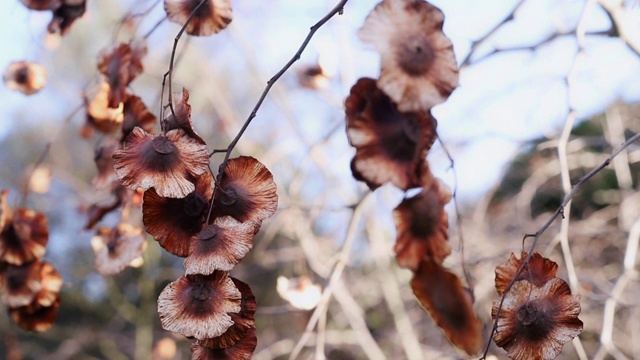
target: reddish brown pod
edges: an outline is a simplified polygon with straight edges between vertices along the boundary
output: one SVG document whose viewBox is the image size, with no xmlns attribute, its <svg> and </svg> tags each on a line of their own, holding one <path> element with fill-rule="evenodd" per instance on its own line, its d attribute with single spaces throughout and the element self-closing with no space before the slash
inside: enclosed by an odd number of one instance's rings
<svg viewBox="0 0 640 360">
<path fill-rule="evenodd" d="M 441 10 L 426 1 L 416 0 L 384 0 L 375 7 L 367 17 L 358 34 L 363 41 L 372 45 L 380 53 L 382 70 L 377 85 L 397 103 L 399 111 L 410 111 L 427 110 L 445 101 L 458 85 L 458 68 L 451 41 L 443 34 L 444 15 Z"/>
<path fill-rule="evenodd" d="M 183 198 L 169 198 L 160 196 L 153 187 L 145 192 L 143 198 L 143 223 L 147 232 L 167 251 L 177 256 L 184 257 L 188 256 L 191 238 L 199 234 L 204 225 L 213 191 L 211 174 L 207 171 L 198 178 L 195 184 L 195 190 Z"/>
<path fill-rule="evenodd" d="M 226 272 L 217 271 L 209 275 L 186 275 L 167 285 L 158 298 L 158 311 L 162 327 L 166 330 L 175 332 L 187 337 L 200 340 L 218 337 L 227 331 L 234 323 L 229 313 L 238 313 L 241 309 L 242 295 Z"/>
<path fill-rule="evenodd" d="M 45 67 L 38 63 L 23 61 L 16 61 L 9 64 L 3 73 L 3 80 L 5 85 L 10 89 L 21 92 L 26 95 L 31 95 L 36 93 L 46 86 L 47 72 Z"/>
<path fill-rule="evenodd" d="M 345 99 L 345 109 L 347 125 L 347 134 L 351 145 L 357 149 L 351 164 L 351 168 L 354 178 L 363 181 L 373 190 L 387 182 L 391 182 L 403 190 L 423 186 L 423 181 L 430 173 L 425 158 L 435 139 L 437 122 L 428 111 L 408 112 L 401 112 L 390 98 L 377 87 L 375 79 L 361 78 L 351 89 L 350 95 Z"/>
<path fill-rule="evenodd" d="M 438 263 L 432 260 L 422 261 L 411 281 L 411 286 L 415 295 L 424 307 L 454 346 L 461 349 L 470 355 L 478 353 L 482 346 L 482 327 L 473 310 L 473 302 L 471 294 L 462 284 L 459 278 L 454 274 L 448 271 Z"/>
<path fill-rule="evenodd" d="M 438 179 L 433 178 L 430 183 L 426 185 L 420 193 L 413 197 L 405 199 L 394 209 L 393 216 L 397 231 L 397 238 L 393 249 L 399 266 L 416 271 L 420 263 L 425 260 L 431 260 L 441 264 L 451 251 L 448 241 L 448 215 L 444 207 L 451 199 L 451 194 L 447 186 Z"/>
<path fill-rule="evenodd" d="M 510 290 L 504 294 L 504 300 L 498 313 L 501 300 L 494 300 L 492 310 L 492 317 L 497 320 L 497 327 L 493 339 L 497 345 L 507 350 L 507 354 L 511 359 L 518 360 L 533 359 L 550 360 L 556 358 L 562 350 L 564 344 L 570 341 L 581 333 L 583 329 L 583 323 L 578 317 L 581 309 L 579 301 L 579 295 L 571 295 L 570 288 L 564 280 L 557 278 L 553 278 L 540 287 L 526 280 L 516 281 Z"/>
<path fill-rule="evenodd" d="M 19 265 L 39 259 L 44 255 L 48 241 L 49 233 L 47 223 L 47 219 L 42 213 L 29 209 L 16 209 L 12 218 L 1 230 L 0 237 L 0 261 L 15 265 Z"/>
<path fill-rule="evenodd" d="M 215 217 L 230 216 L 241 222 L 253 222 L 259 225 L 262 221 L 275 213 L 278 204 L 277 187 L 269 170 L 255 158 L 247 156 L 229 159 L 219 184 L 219 189 L 216 193 L 216 197 L 213 210 Z"/>
<path fill-rule="evenodd" d="M 158 195 L 163 197 L 182 198 L 195 190 L 193 182 L 196 178 L 209 170 L 209 152 L 206 146 L 189 137 L 182 129 L 169 130 L 166 135 L 154 135 L 147 133 L 137 126 L 126 139 L 124 149 L 114 152 L 113 157 L 114 169 L 121 183 L 132 191 L 140 187 L 144 190 L 154 187 Z"/>
<path fill-rule="evenodd" d="M 164 0 L 164 4 L 165 10 L 170 21 L 183 25 L 187 22 L 187 20 L 197 7 L 198 9 L 189 23 L 186 27 L 186 33 L 195 36 L 206 36 L 214 34 L 227 27 L 232 20 L 232 8 L 229 0 L 208 0 L 198 8 L 201 2 L 201 0 Z"/>
<path fill-rule="evenodd" d="M 538 287 L 544 286 L 550 280 L 556 277 L 558 265 L 550 259 L 542 257 L 539 253 L 533 253 L 526 266 L 524 266 L 522 271 L 517 277 L 515 276 L 518 271 L 524 264 L 527 257 L 527 252 L 522 251 L 519 259 L 512 252 L 508 261 L 500 265 L 495 268 L 495 285 L 497 293 L 502 295 L 511 281 L 526 280 Z"/>
<path fill-rule="evenodd" d="M 144 43 L 121 44 L 103 49 L 98 56 L 98 69 L 104 76 L 109 86 L 108 107 L 112 108 L 116 108 L 126 101 L 127 97 L 127 86 L 143 71 L 142 58 L 146 53 L 146 46 Z"/>
</svg>

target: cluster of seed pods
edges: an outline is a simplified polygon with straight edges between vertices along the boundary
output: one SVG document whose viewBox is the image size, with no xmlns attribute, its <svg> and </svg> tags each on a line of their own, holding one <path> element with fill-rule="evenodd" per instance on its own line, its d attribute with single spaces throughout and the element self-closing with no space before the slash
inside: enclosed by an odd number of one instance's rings
<svg viewBox="0 0 640 360">
<path fill-rule="evenodd" d="M 46 216 L 39 212 L 25 208 L 13 208 L 7 204 L 8 191 L 4 189 L 0 195 L 0 287 L 2 291 L 2 302 L 7 308 L 12 319 L 21 327 L 26 330 L 41 332 L 48 330 L 53 324 L 56 318 L 60 304 L 60 293 L 63 283 L 62 278 L 52 264 L 41 259 L 45 254 L 49 236 Z"/>
<path fill-rule="evenodd" d="M 441 265 L 451 251 L 448 241 L 448 217 L 444 207 L 452 198 L 446 185 L 432 175 L 426 157 L 437 136 L 437 123 L 430 112 L 432 107 L 445 101 L 458 85 L 458 69 L 451 42 L 442 32 L 444 15 L 438 8 L 423 0 L 383 0 L 371 11 L 359 33 L 361 39 L 375 48 L 380 55 L 382 68 L 378 79 L 362 78 L 353 86 L 345 102 L 348 138 L 356 152 L 351 164 L 352 175 L 373 190 L 388 182 L 405 191 L 415 188 L 421 189 L 417 195 L 405 198 L 392 212 L 397 232 L 394 250 L 398 265 L 413 271 L 411 286 L 415 295 L 453 345 L 473 356 L 482 349 L 482 326 L 474 312 L 472 290 L 464 287 L 459 277 Z M 553 358 L 560 352 L 563 344 L 579 334 L 577 317 L 579 305 L 562 280 L 556 279 L 543 290 L 554 292 L 571 305 L 555 307 L 545 302 L 527 301 L 525 284 L 518 284 L 513 295 L 505 295 L 509 305 L 517 303 L 530 311 L 527 318 L 539 325 L 536 316 L 549 309 L 567 309 L 566 313 L 558 310 L 551 325 L 542 330 L 534 330 L 526 341 L 520 341 L 518 330 L 524 326 L 517 316 L 523 311 L 507 306 L 498 323 L 496 343 L 509 351 L 508 355 L 516 359 Z M 557 324 L 564 324 L 569 329 L 561 334 L 561 341 L 555 337 Z M 528 346 L 545 355 L 541 357 L 537 352 L 521 350 Z M 498 305 L 494 305 L 494 318 L 497 312 Z"/>
</svg>

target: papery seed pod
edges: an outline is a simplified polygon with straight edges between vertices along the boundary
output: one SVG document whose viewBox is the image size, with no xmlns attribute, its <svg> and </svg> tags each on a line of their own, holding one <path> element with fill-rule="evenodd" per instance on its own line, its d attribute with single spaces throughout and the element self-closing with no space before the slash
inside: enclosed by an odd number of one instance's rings
<svg viewBox="0 0 640 360">
<path fill-rule="evenodd" d="M 139 187 L 145 190 L 153 187 L 159 196 L 163 197 L 182 198 L 193 192 L 195 188 L 193 181 L 209 169 L 209 152 L 206 145 L 201 144 L 191 138 L 181 129 L 171 130 L 166 135 L 150 135 L 137 126 L 127 138 L 124 150 L 118 150 L 113 154 L 114 168 L 118 177 L 122 184 L 131 190 L 135 190 Z"/>
<path fill-rule="evenodd" d="M 508 355 L 511 359 L 518 360 L 533 359 L 548 360 L 556 358 L 561 351 L 564 344 L 570 341 L 581 333 L 583 329 L 583 322 L 577 318 L 580 312 L 579 295 L 571 295 L 570 288 L 564 280 L 557 278 L 547 281 L 541 288 L 525 280 L 516 281 L 510 291 L 506 293 L 499 313 L 500 300 L 494 300 L 492 310 L 492 319 L 498 316 L 496 332 L 493 337 L 496 344 L 508 351 Z"/>
<path fill-rule="evenodd" d="M 11 308 L 26 306 L 32 303 L 42 288 L 41 262 L 37 261 L 33 261 L 22 265 L 13 265 L 4 263 L 0 263 L 0 282 L 2 303 Z"/>
<path fill-rule="evenodd" d="M 41 287 L 40 291 L 36 294 L 35 301 L 36 304 L 42 307 L 52 307 L 59 298 L 63 283 L 63 279 L 53 265 L 47 262 L 42 262 L 40 268 Z"/>
<path fill-rule="evenodd" d="M 187 337 L 200 340 L 212 338 L 222 335 L 234 323 L 229 313 L 238 313 L 241 309 L 241 303 L 242 295 L 226 272 L 217 271 L 209 275 L 186 275 L 167 285 L 158 298 L 158 311 L 163 329 L 181 334 Z"/>
<path fill-rule="evenodd" d="M 117 139 L 112 138 L 108 138 L 103 145 L 97 148 L 94 153 L 94 162 L 97 169 L 97 173 L 92 180 L 92 186 L 96 189 L 101 190 L 110 188 L 118 179 L 113 167 L 113 161 L 112 157 L 114 152 L 121 147 Z"/>
<path fill-rule="evenodd" d="M 542 287 L 550 280 L 556 277 L 558 265 L 550 259 L 542 257 L 539 253 L 533 253 L 527 265 L 516 279 L 516 281 L 521 280 L 526 280 L 538 287 Z M 521 251 L 520 258 L 516 258 L 515 254 L 511 254 L 508 261 L 500 265 L 495 268 L 495 287 L 499 295 L 503 294 L 509 284 L 514 278 L 518 270 L 524 263 L 527 257 L 527 252 Z"/>
<path fill-rule="evenodd" d="M 206 36 L 214 34 L 227 27 L 232 20 L 232 8 L 229 0 L 209 0 L 200 6 L 194 16 L 186 27 L 186 33 L 195 36 Z M 191 14 L 198 6 L 202 0 L 164 0 L 164 6 L 169 20 L 183 26 Z"/>
<path fill-rule="evenodd" d="M 193 124 L 191 118 L 191 107 L 188 102 L 189 98 L 189 92 L 183 88 L 182 93 L 173 93 L 173 114 L 168 106 L 165 111 L 166 115 L 165 120 L 165 130 L 182 129 L 192 138 L 196 140 L 201 144 L 205 144 L 205 141 L 198 135 L 193 127 Z"/>
<path fill-rule="evenodd" d="M 102 50 L 98 56 L 98 70 L 106 77 L 109 87 L 108 107 L 115 108 L 127 100 L 127 86 L 143 71 L 142 58 L 146 53 L 146 47 L 143 43 L 127 44 L 121 43 L 116 46 L 108 47 Z"/>
<path fill-rule="evenodd" d="M 91 100 L 85 96 L 86 117 L 86 121 L 81 130 L 81 135 L 85 138 L 90 138 L 93 134 L 93 129 L 106 134 L 112 133 L 120 129 L 124 120 L 123 103 L 117 103 L 115 107 L 109 107 L 110 85 L 106 82 L 102 82 L 98 91 Z"/>
<path fill-rule="evenodd" d="M 192 354 L 191 360 L 251 360 L 257 344 L 256 330 L 253 326 L 245 332 L 242 339 L 233 346 L 221 349 L 210 349 L 195 343 L 190 346 Z"/>
<path fill-rule="evenodd" d="M 242 260 L 246 254 L 250 251 L 253 245 L 253 239 L 258 230 L 258 226 L 252 222 L 241 223 L 229 216 L 218 218 L 217 217 L 213 223 L 203 228 L 201 232 L 191 238 L 189 248 L 189 256 L 184 260 L 185 274 L 210 274 L 216 270 L 229 271 Z"/>
<path fill-rule="evenodd" d="M 20 0 L 28 9 L 40 11 L 53 10 L 57 9 L 61 4 L 61 0 Z"/>
<path fill-rule="evenodd" d="M 421 263 L 411 281 L 411 286 L 415 295 L 452 344 L 470 355 L 478 353 L 482 347 L 482 327 L 473 310 L 472 297 L 469 291 L 463 287 L 460 279 L 432 259 Z"/>
<path fill-rule="evenodd" d="M 404 199 L 393 211 L 393 216 L 397 231 L 397 236 L 394 248 L 398 265 L 415 271 L 423 260 L 432 260 L 441 264 L 451 251 L 448 241 L 448 215 L 444 207 L 451 199 L 451 194 L 447 186 L 438 179 L 434 179 L 430 184 L 425 186 L 419 194 L 411 198 Z"/>
<path fill-rule="evenodd" d="M 435 139 L 437 122 L 429 112 L 414 112 L 406 113 L 400 112 L 390 98 L 377 87 L 375 80 L 368 78 L 361 78 L 351 89 L 350 94 L 345 101 L 346 129 L 350 144 L 357 149 L 351 164 L 351 168 L 354 178 L 363 181 L 373 190 L 389 181 L 403 190 L 421 186 L 430 173 L 425 158 Z"/>
<path fill-rule="evenodd" d="M 190 242 L 192 237 L 196 235 L 202 230 L 209 207 L 209 201 L 213 195 L 212 178 L 211 173 L 207 171 L 198 178 L 195 185 L 195 191 L 182 198 L 177 199 L 162 197 L 158 195 L 154 188 L 145 191 L 143 198 L 143 221 L 145 228 L 164 249 L 177 256 L 184 257 L 189 255 Z"/>
<path fill-rule="evenodd" d="M 251 221 L 259 224 L 263 220 L 271 216 L 276 211 L 278 202 L 277 189 L 271 173 L 265 166 L 253 157 L 242 156 L 229 160 L 219 185 L 213 210 L 215 217 L 230 216 L 241 222 Z"/>
<path fill-rule="evenodd" d="M 132 132 L 135 127 L 139 127 L 148 133 L 152 133 L 157 121 L 156 117 L 148 109 L 140 97 L 132 95 L 128 95 L 124 104 L 124 119 L 122 123 L 122 133 L 121 142 L 124 142 L 127 136 Z"/>
<path fill-rule="evenodd" d="M 95 254 L 95 262 L 96 270 L 104 275 L 113 275 L 120 272 L 130 265 L 133 260 L 141 256 L 146 244 L 142 230 L 127 223 L 121 223 L 116 227 L 112 229 L 102 227 L 98 230 L 98 234 L 91 239 L 91 244 Z"/>
<path fill-rule="evenodd" d="M 0 260 L 14 265 L 19 265 L 39 259 L 44 255 L 48 241 L 49 233 L 47 223 L 47 219 L 42 213 L 28 209 L 17 209 L 10 223 L 6 225 L 0 234 Z"/>
<path fill-rule="evenodd" d="M 377 85 L 396 102 L 400 111 L 430 110 L 434 105 L 444 102 L 458 85 L 458 68 L 451 41 L 442 33 L 444 15 L 438 8 L 425 1 L 417 0 L 384 0 L 375 7 L 367 17 L 363 26 L 358 33 L 363 41 L 372 45 L 380 53 L 382 70 Z"/>
<path fill-rule="evenodd" d="M 25 61 L 16 61 L 9 64 L 3 73 L 3 80 L 5 85 L 10 89 L 19 91 L 26 95 L 31 95 L 38 92 L 46 85 L 47 71 L 45 67 L 37 63 Z"/>
<path fill-rule="evenodd" d="M 59 33 L 64 36 L 70 29 L 72 24 L 78 19 L 83 16 L 86 10 L 86 0 L 61 0 L 60 5 L 54 9 L 54 13 L 51 21 L 48 26 L 48 31 L 51 33 Z"/>
<path fill-rule="evenodd" d="M 58 293 L 51 306 L 41 306 L 36 302 L 30 304 L 30 305 L 8 309 L 11 317 L 19 326 L 26 330 L 37 332 L 43 332 L 51 328 L 55 322 L 60 304 L 60 298 Z"/>
<path fill-rule="evenodd" d="M 241 304 L 241 310 L 237 313 L 231 313 L 230 315 L 234 323 L 226 332 L 219 336 L 214 338 L 197 341 L 197 344 L 210 349 L 222 349 L 232 347 L 244 338 L 247 331 L 252 328 L 255 328 L 255 320 L 254 316 L 256 309 L 256 300 L 250 287 L 245 283 L 235 278 L 231 277 L 231 279 L 242 295 Z"/>
</svg>

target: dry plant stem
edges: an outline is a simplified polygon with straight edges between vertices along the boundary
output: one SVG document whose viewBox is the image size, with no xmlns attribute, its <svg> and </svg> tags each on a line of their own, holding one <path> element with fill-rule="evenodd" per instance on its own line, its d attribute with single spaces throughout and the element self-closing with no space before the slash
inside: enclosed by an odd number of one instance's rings
<svg viewBox="0 0 640 360">
<path fill-rule="evenodd" d="M 360 306 L 351 295 L 341 278 L 336 283 L 334 293 L 335 298 L 342 308 L 351 328 L 355 332 L 357 341 L 368 359 L 373 360 L 385 360 L 386 357 L 373 337 L 364 318 L 365 311 Z M 391 288 L 395 284 L 386 284 Z"/>
<path fill-rule="evenodd" d="M 67 124 L 69 124 L 75 115 L 82 109 L 84 105 L 80 104 L 64 119 L 63 123 L 54 136 L 49 140 L 45 146 L 45 148 L 38 159 L 33 165 L 33 169 L 32 169 L 23 186 L 22 191 L 22 196 L 21 207 L 26 207 L 29 193 L 29 189 L 30 183 L 34 173 L 38 167 L 45 161 L 50 152 L 51 148 L 53 144 L 59 137 L 62 133 Z"/>
<path fill-rule="evenodd" d="M 640 133 L 637 133 L 615 149 L 609 157 L 578 180 L 573 186 L 571 190 L 563 199 L 562 203 L 550 217 L 535 233 L 525 234 L 522 239 L 523 243 L 529 238 L 533 238 L 526 258 L 521 267 L 516 272 L 513 279 L 507 286 L 504 293 L 506 294 L 511 288 L 524 269 L 525 265 L 529 262 L 537 245 L 539 238 L 558 217 L 564 214 L 564 208 L 580 190 L 582 186 L 594 176 L 604 169 L 612 162 L 614 158 L 632 144 L 640 139 Z M 491 342 L 488 341 L 483 354 L 480 360 L 486 359 Z M 505 297 L 502 295 L 496 316 L 498 320 Z M 497 328 L 497 319 L 494 323 L 490 336 L 491 339 Z"/>
<path fill-rule="evenodd" d="M 616 346 L 613 340 L 613 333 L 616 307 L 629 281 L 636 279 L 637 275 L 635 268 L 636 259 L 640 237 L 640 219 L 638 217 L 631 227 L 627 240 L 627 246 L 625 251 L 623 271 L 616 281 L 605 303 L 603 313 L 602 328 L 600 334 L 600 346 L 594 357 L 594 360 L 603 360 L 608 354 L 618 360 L 627 358 Z M 619 187 L 623 190 L 623 193 L 628 193 L 632 186 L 632 180 L 626 151 L 622 151 L 618 157 L 614 159 L 614 168 Z M 617 105 L 614 105 L 606 111 L 606 119 L 609 141 L 613 142 L 617 139 L 624 136 L 624 129 L 622 120 Z M 620 206 L 620 217 L 624 218 L 624 212 L 626 207 Z M 623 226 L 623 222 L 619 225 Z"/>
<path fill-rule="evenodd" d="M 143 39 L 147 39 L 163 22 L 167 20 L 168 17 L 166 16 L 164 17 L 163 17 L 159 20 L 154 25 L 149 31 L 147 31 L 143 37 Z"/>
<path fill-rule="evenodd" d="M 368 237 L 375 260 L 379 274 L 378 277 L 380 287 L 388 307 L 393 317 L 397 335 L 404 348 L 406 359 L 411 360 L 419 360 L 424 359 L 424 354 L 421 345 L 410 318 L 406 310 L 400 291 L 401 285 L 392 267 L 387 244 L 384 241 L 383 237 L 384 231 L 380 228 L 379 224 L 374 217 L 370 217 L 367 222 Z"/>
<path fill-rule="evenodd" d="M 470 65 L 472 56 L 475 52 L 478 47 L 480 46 L 506 23 L 514 19 L 514 15 L 518 10 L 524 4 L 525 0 L 520 0 L 514 7 L 510 13 L 500 22 L 487 33 L 485 35 L 474 41 L 472 41 L 471 47 L 467 55 L 463 59 L 460 63 L 460 68 L 465 66 Z"/>
<path fill-rule="evenodd" d="M 607 13 L 612 21 L 614 27 L 617 31 L 619 38 L 625 42 L 630 49 L 640 56 L 640 33 L 637 29 L 637 18 L 633 17 L 631 13 L 625 9 L 624 1 L 620 0 L 597 0 L 597 2 Z M 632 6 L 638 6 L 636 2 Z"/>
<path fill-rule="evenodd" d="M 322 360 L 326 359 L 324 349 L 325 348 L 326 332 L 327 312 L 323 312 L 318 322 L 318 326 L 316 336 L 316 340 L 315 355 L 314 360 Z"/>
<path fill-rule="evenodd" d="M 453 189 L 452 196 L 456 218 L 456 224 L 459 240 L 459 244 L 460 262 L 467 285 L 469 289 L 473 289 L 474 287 L 472 282 L 470 273 L 466 265 L 464 253 L 464 240 L 462 224 L 462 217 L 459 208 L 457 195 L 458 185 L 458 180 L 454 165 L 454 160 L 445 144 L 437 132 L 436 133 L 437 138 L 450 163 L 449 169 L 453 172 Z"/>
<path fill-rule="evenodd" d="M 193 18 L 197 12 L 208 0 L 201 0 L 199 4 L 193 10 L 176 36 L 174 42 L 171 54 L 170 63 L 168 73 L 168 105 L 170 109 L 171 113 L 174 118 L 177 118 L 174 111 L 172 99 L 172 78 L 174 66 L 174 62 L 177 46 L 182 35 Z M 163 128 L 163 134 L 165 131 L 164 126 Z M 164 87 L 164 80 L 163 85 Z"/>
<path fill-rule="evenodd" d="M 632 280 L 636 280 L 638 276 L 635 266 L 640 238 L 640 218 L 638 218 L 631 228 L 627 241 L 627 245 L 624 260 L 624 271 L 618 278 L 610 293 L 609 297 L 606 301 L 604 306 L 602 327 L 600 335 L 600 346 L 593 359 L 596 360 L 604 360 L 607 355 L 611 355 L 617 360 L 628 359 L 615 345 L 613 338 L 613 333 L 616 307 L 628 283 Z"/>
<path fill-rule="evenodd" d="M 236 136 L 228 146 L 224 159 L 220 165 L 217 182 L 219 183 L 223 174 L 232 151 L 252 121 L 256 116 L 258 111 L 269 92 L 272 87 L 277 81 L 301 56 L 303 52 L 314 35 L 324 24 L 337 14 L 342 14 L 344 6 L 349 0 L 341 0 L 337 5 L 315 24 L 311 27 L 308 34 L 294 55 L 268 82 L 257 102 L 246 120 Z M 207 217 L 207 222 L 209 221 L 213 205 L 212 200 Z M 170 68 L 169 75 L 169 92 L 171 92 L 171 72 L 172 68 Z M 214 199 L 218 188 L 216 185 L 212 199 Z M 173 49 L 175 54 L 175 45 L 177 45 L 178 36 Z M 199 6 L 206 0 L 203 0 Z M 169 103 L 171 106 L 171 99 Z M 182 30 L 187 26 L 185 25 Z"/>
<path fill-rule="evenodd" d="M 366 196 L 359 203 L 355 208 L 353 212 L 341 251 L 338 255 L 338 259 L 331 273 L 329 280 L 313 313 L 306 326 L 305 331 L 290 354 L 289 360 L 295 360 L 311 335 L 322 314 L 326 312 L 335 287 L 335 283 L 339 281 L 346 266 L 356 234 L 357 228 L 362 216 L 364 206 L 371 197 L 371 192 L 368 192 Z"/>
<path fill-rule="evenodd" d="M 144 253 L 145 266 L 143 268 L 138 280 L 139 300 L 140 304 L 135 319 L 136 332 L 135 333 L 135 359 L 146 359 L 152 351 L 153 345 L 153 334 L 154 318 L 148 315 L 156 311 L 157 297 L 155 290 L 155 278 L 154 274 L 157 273 L 161 254 L 159 246 L 151 246 Z"/>
</svg>

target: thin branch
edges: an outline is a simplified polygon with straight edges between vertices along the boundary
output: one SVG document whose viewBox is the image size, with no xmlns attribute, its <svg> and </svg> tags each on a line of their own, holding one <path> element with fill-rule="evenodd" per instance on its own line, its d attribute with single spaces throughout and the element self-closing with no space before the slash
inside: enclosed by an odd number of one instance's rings
<svg viewBox="0 0 640 360">
<path fill-rule="evenodd" d="M 637 29 L 637 17 L 632 16 L 631 12 L 627 11 L 624 6 L 624 2 L 621 0 L 597 0 L 598 4 L 607 12 L 620 39 L 624 41 L 630 49 L 640 56 L 640 33 Z"/>
<path fill-rule="evenodd" d="M 174 66 L 174 62 L 177 46 L 182 35 L 191 21 L 195 16 L 198 11 L 208 0 L 201 0 L 199 4 L 195 7 L 174 39 L 174 42 L 171 54 L 170 63 L 169 69 L 167 74 L 168 76 L 168 105 L 174 118 L 177 118 L 174 111 L 172 99 L 172 78 Z M 164 79 L 163 81 L 163 88 L 164 86 Z M 160 121 L 162 122 L 162 118 Z"/>
<path fill-rule="evenodd" d="M 514 19 L 515 13 L 521 8 L 525 1 L 526 0 L 520 0 L 514 7 L 510 13 L 501 21 L 497 24 L 487 33 L 478 39 L 472 42 L 471 47 L 468 53 L 462 60 L 460 63 L 460 68 L 470 64 L 471 58 L 477 49 L 483 44 L 505 24 L 510 21 Z"/>
<path fill-rule="evenodd" d="M 306 326 L 305 331 L 296 344 L 289 357 L 290 360 L 296 359 L 302 349 L 311 335 L 322 314 L 327 311 L 329 302 L 336 285 L 335 285 L 340 279 L 348 261 L 353 243 L 356 237 L 356 231 L 363 214 L 364 205 L 373 193 L 369 192 L 355 208 L 352 215 L 342 248 L 338 255 L 337 261 L 331 273 L 329 280 L 313 313 Z"/>
<path fill-rule="evenodd" d="M 343 13 L 344 7 L 348 0 L 341 0 L 334 8 L 329 11 L 326 15 L 310 28 L 309 33 L 303 41 L 299 48 L 293 56 L 268 82 L 253 109 L 234 139 L 228 145 L 224 159 L 219 167 L 219 171 L 216 182 L 220 183 L 232 151 L 250 124 L 252 120 L 256 117 L 257 113 L 269 92 L 272 87 L 285 72 L 299 59 L 316 32 L 335 15 Z M 207 222 L 212 212 L 215 196 L 219 187 L 215 186 L 211 203 L 207 217 Z M 171 92 L 171 69 L 170 67 L 169 80 L 169 91 Z M 171 107 L 171 102 L 168 103 Z M 173 108 L 171 108 L 173 113 Z"/>
<path fill-rule="evenodd" d="M 619 153 L 623 151 L 636 141 L 640 140 L 640 133 L 637 133 L 615 149 L 609 157 L 582 177 L 574 184 L 572 190 L 563 199 L 561 204 L 545 223 L 534 233 L 525 234 L 522 239 L 523 243 L 527 238 L 533 238 L 528 255 L 514 275 L 513 279 L 507 286 L 504 293 L 507 293 L 520 275 L 532 257 L 532 253 L 535 248 L 540 237 L 550 226 L 556 219 L 564 213 L 564 208 L 576 195 L 580 191 L 582 186 L 594 176 L 607 167 Z M 499 317 L 505 297 L 502 295 L 496 316 L 496 320 Z M 490 344 L 490 340 L 486 347 L 483 355 L 480 359 L 486 359 Z M 489 338 L 492 338 L 497 328 L 497 321 L 495 321 Z"/>
<path fill-rule="evenodd" d="M 466 263 L 464 252 L 464 241 L 461 212 L 460 212 L 457 194 L 458 186 L 458 180 L 457 173 L 454 166 L 454 159 L 438 133 L 436 133 L 437 138 L 450 163 L 449 167 L 452 171 L 453 175 L 453 182 L 454 182 L 452 195 L 456 217 L 456 224 L 459 240 L 459 249 L 461 265 L 466 282 L 469 289 L 473 289 L 474 287 L 472 283 L 471 276 Z"/>
<path fill-rule="evenodd" d="M 63 123 L 60 128 L 57 132 L 47 143 L 45 147 L 37 161 L 33 165 L 33 167 L 23 186 L 22 191 L 22 202 L 21 200 L 22 208 L 26 206 L 28 197 L 31 180 L 36 170 L 46 159 L 50 152 L 51 148 L 53 144 L 59 137 L 62 133 L 65 127 L 70 123 L 73 118 L 84 106 L 84 104 L 80 104 L 64 119 Z"/>
</svg>

